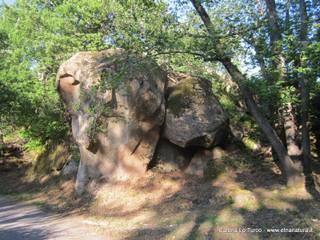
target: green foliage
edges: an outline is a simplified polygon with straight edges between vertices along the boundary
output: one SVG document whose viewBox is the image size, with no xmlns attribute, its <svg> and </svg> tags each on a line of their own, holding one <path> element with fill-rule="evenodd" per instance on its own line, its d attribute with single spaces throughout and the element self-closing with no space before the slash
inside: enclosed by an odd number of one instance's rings
<svg viewBox="0 0 320 240">
<path fill-rule="evenodd" d="M 0 96 L 1 118 L 4 125 L 22 127 L 28 134 L 28 138 L 35 138 L 43 143 L 50 139 L 62 138 L 67 132 L 68 128 L 64 108 L 61 104 L 55 88 L 55 75 L 60 63 L 78 51 L 104 49 L 113 46 L 129 48 L 135 51 L 143 51 L 145 47 L 145 40 L 140 36 L 145 32 L 155 36 L 154 41 L 160 33 L 155 27 L 164 28 L 160 20 L 166 8 L 164 4 L 157 5 L 151 1 L 96 1 L 92 0 L 68 1 L 18 0 L 14 5 L 1 8 L 0 16 Z M 100 112 L 104 111 L 99 105 L 94 107 Z M 112 79 L 121 78 L 121 76 L 112 76 Z M 153 21 L 149 21 L 152 17 Z"/>
<path fill-rule="evenodd" d="M 43 143 L 40 141 L 36 139 L 30 139 L 24 146 L 26 150 L 38 153 L 42 152 L 44 150 L 43 147 Z"/>
</svg>

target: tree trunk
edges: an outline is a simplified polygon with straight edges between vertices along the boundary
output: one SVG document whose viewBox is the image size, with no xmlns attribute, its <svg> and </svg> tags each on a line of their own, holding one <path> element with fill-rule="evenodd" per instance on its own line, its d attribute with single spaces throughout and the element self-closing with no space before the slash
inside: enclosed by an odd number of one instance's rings
<svg viewBox="0 0 320 240">
<path fill-rule="evenodd" d="M 271 125 L 273 126 L 281 140 L 281 141 L 285 142 L 285 134 L 283 126 L 283 122 L 281 120 L 281 115 L 280 115 L 278 110 L 279 110 L 278 106 L 272 102 L 268 102 L 267 105 L 268 113 L 267 118 L 272 120 L 271 121 Z M 266 65 L 266 63 L 264 59 L 262 49 L 258 47 L 255 43 L 251 43 L 251 44 L 254 48 L 256 53 L 256 58 L 258 63 L 261 70 L 262 75 L 263 79 L 264 79 L 274 84 L 273 76 L 268 71 Z M 275 150 L 272 146 L 272 156 L 275 162 L 279 168 L 283 171 L 281 164 L 279 164 L 279 160 Z M 274 116 L 279 116 L 275 119 Z"/>
<path fill-rule="evenodd" d="M 310 148 L 309 123 L 309 116 L 308 112 L 309 106 L 309 91 L 308 76 L 302 72 L 300 75 L 300 82 L 301 104 L 301 109 L 302 141 L 302 145 L 301 143 L 302 151 L 303 163 L 304 169 L 307 174 L 311 173 Z M 306 5 L 304 0 L 299 0 L 300 10 L 300 15 L 301 27 L 300 31 L 301 51 L 301 58 L 300 62 L 302 68 L 306 68 L 307 64 L 306 60 L 304 56 L 304 51 L 306 50 L 308 43 L 308 18 L 306 9 Z"/>
<path fill-rule="evenodd" d="M 3 154 L 4 156 L 4 147 L 5 143 L 4 142 L 4 137 L 2 133 L 1 134 L 1 129 L 0 132 L 0 158 Z"/>
<path fill-rule="evenodd" d="M 5 148 L 4 135 L 3 130 L 0 128 L 0 158 L 3 154 L 4 156 L 4 146 Z M 0 115 L 0 125 L 2 121 L 3 123 L 4 121 Z"/>
<path fill-rule="evenodd" d="M 291 34 L 290 27 L 290 12 L 291 0 L 288 0 L 286 4 L 285 18 L 284 25 L 284 30 L 285 34 L 288 34 L 290 32 Z"/>
<path fill-rule="evenodd" d="M 4 145 L 5 144 L 4 140 L 4 136 L 1 132 L 1 129 L 0 131 L 0 146 Z"/>
<path fill-rule="evenodd" d="M 225 67 L 234 80 L 234 81 L 238 83 L 241 92 L 245 100 L 247 108 L 255 119 L 257 123 L 271 144 L 278 156 L 284 171 L 287 178 L 288 185 L 295 185 L 297 181 L 300 181 L 300 172 L 291 159 L 286 150 L 281 140 L 274 129 L 271 126 L 265 118 L 260 112 L 249 90 L 244 86 L 240 83 L 245 81 L 245 77 L 243 75 L 238 69 L 231 61 L 231 59 L 224 59 L 222 62 Z"/>
<path fill-rule="evenodd" d="M 297 144 L 296 145 L 297 128 L 294 117 L 293 113 L 293 109 L 291 103 L 287 103 L 285 107 L 282 111 L 282 117 L 283 115 L 285 133 L 286 137 L 286 141 L 287 149 L 289 156 L 293 158 L 298 160 L 299 156 L 300 156 L 301 152 Z"/>
<path fill-rule="evenodd" d="M 269 23 L 270 33 L 270 40 L 272 44 L 276 44 L 277 42 L 281 40 L 281 32 L 282 32 L 280 28 L 279 21 L 277 13 L 275 1 L 273 0 L 265 0 L 267 6 Z"/>
<path fill-rule="evenodd" d="M 287 180 L 288 185 L 295 185 L 296 181 L 300 181 L 300 173 L 294 164 L 292 160 L 288 154 L 282 142 L 275 131 L 268 122 L 267 120 L 260 112 L 257 105 L 254 100 L 251 93 L 243 83 L 246 80 L 245 77 L 231 61 L 223 52 L 220 43 L 218 43 L 215 50 L 216 50 L 217 57 L 219 60 L 225 67 L 233 79 L 239 87 L 240 91 L 244 98 L 248 109 L 256 121 L 259 126 L 270 142 L 272 146 L 275 150 L 284 169 Z M 214 38 L 214 28 L 210 19 L 206 11 L 201 4 L 199 0 L 191 0 L 192 3 L 207 29 L 208 33 Z"/>
<path fill-rule="evenodd" d="M 273 79 L 271 79 L 271 83 L 274 84 L 278 81 L 285 82 L 286 78 L 286 60 L 283 54 L 282 47 L 282 31 L 279 24 L 279 19 L 277 14 L 276 5 L 274 0 L 265 0 L 267 6 L 268 14 L 269 25 L 272 54 L 274 58 L 274 65 L 277 70 L 276 74 L 273 75 Z M 285 138 L 288 152 L 289 156 L 294 159 L 297 159 L 300 154 L 300 151 L 296 137 L 297 136 L 296 131 L 297 128 L 295 118 L 293 106 L 291 102 L 287 102 L 282 104 L 279 119 L 283 124 L 285 134 Z M 287 17 L 285 18 L 289 18 L 289 12 Z M 290 28 L 287 25 L 286 28 Z"/>
</svg>

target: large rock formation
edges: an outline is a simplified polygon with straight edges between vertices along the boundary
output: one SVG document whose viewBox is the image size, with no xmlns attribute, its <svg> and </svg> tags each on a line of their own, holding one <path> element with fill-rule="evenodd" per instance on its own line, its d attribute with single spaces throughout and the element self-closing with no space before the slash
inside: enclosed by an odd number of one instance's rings
<svg viewBox="0 0 320 240">
<path fill-rule="evenodd" d="M 166 116 L 164 128 L 164 137 L 166 138 L 171 142 L 181 147 L 196 146 L 207 148 L 211 148 L 224 140 L 228 133 L 228 118 L 212 92 L 212 87 L 210 81 L 201 78 L 197 78 L 180 74 L 175 76 L 169 83 L 169 86 L 167 90 L 167 103 Z"/>
<path fill-rule="evenodd" d="M 73 136 L 79 147 L 81 157 L 77 175 L 76 187 L 77 193 L 82 193 L 89 178 L 101 176 L 110 179 L 122 179 L 143 174 L 151 164 L 161 163 L 173 170 L 180 168 L 186 168 L 197 149 L 211 148 L 223 141 L 228 132 L 228 118 L 212 93 L 210 81 L 183 75 L 176 75 L 167 88 L 167 76 L 156 63 L 149 59 L 128 53 L 121 49 L 110 49 L 99 52 L 80 52 L 72 57 L 60 66 L 57 76 L 57 84 L 58 90 L 72 117 L 72 128 Z M 159 141 L 161 131 L 164 138 Z M 165 104 L 165 90 L 168 98 Z"/>
<path fill-rule="evenodd" d="M 74 138 L 79 146 L 81 158 L 76 183 L 76 189 L 78 193 L 82 192 L 89 177 L 99 174 L 109 178 L 123 178 L 144 173 L 154 153 L 159 137 L 160 127 L 163 123 L 165 114 L 165 107 L 164 94 L 166 79 L 166 74 L 152 61 L 135 55 L 129 54 L 120 49 L 111 49 L 99 52 L 81 52 L 75 55 L 60 66 L 57 77 L 57 84 L 58 90 L 72 117 L 72 130 Z"/>
</svg>

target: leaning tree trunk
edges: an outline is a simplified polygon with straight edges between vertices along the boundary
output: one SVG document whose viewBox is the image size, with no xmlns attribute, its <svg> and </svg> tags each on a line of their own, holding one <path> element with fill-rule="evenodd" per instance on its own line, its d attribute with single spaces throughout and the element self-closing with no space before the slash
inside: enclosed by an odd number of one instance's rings
<svg viewBox="0 0 320 240">
<path fill-rule="evenodd" d="M 281 140 L 274 129 L 271 126 L 266 119 L 260 112 L 257 105 L 254 100 L 250 91 L 244 86 L 240 83 L 245 81 L 245 77 L 231 61 L 231 59 L 224 59 L 222 62 L 225 67 L 234 80 L 234 81 L 238 83 L 241 92 L 245 100 L 247 108 L 255 119 L 257 123 L 264 133 L 274 149 L 278 156 L 284 171 L 287 177 L 288 185 L 294 185 L 298 181 L 300 181 L 300 172 L 297 168 L 288 154 Z"/>
<path fill-rule="evenodd" d="M 296 167 L 288 154 L 286 149 L 275 131 L 268 122 L 266 118 L 262 115 L 258 108 L 257 104 L 255 102 L 251 93 L 243 83 L 244 83 L 246 79 L 245 77 L 232 62 L 230 58 L 224 57 L 225 55 L 221 49 L 223 49 L 219 43 L 216 48 L 217 57 L 219 60 L 225 67 L 235 82 L 239 87 L 241 93 L 245 100 L 248 109 L 261 129 L 268 139 L 275 150 L 284 169 L 287 180 L 288 185 L 295 185 L 296 181 L 300 181 L 300 171 Z M 206 27 L 209 34 L 214 39 L 214 27 L 209 16 L 206 11 L 201 4 L 199 0 L 190 0 L 195 8 L 198 14 Z"/>
<path fill-rule="evenodd" d="M 310 150 L 310 143 L 309 128 L 308 124 L 309 120 L 309 116 L 308 112 L 309 106 L 309 101 L 308 76 L 302 72 L 300 75 L 300 83 L 301 105 L 301 109 L 302 141 L 302 153 L 304 170 L 308 175 L 311 171 Z M 306 60 L 304 54 L 308 44 L 308 18 L 306 8 L 306 4 L 304 0 L 299 0 L 300 10 L 300 22 L 301 20 L 300 28 L 301 26 L 300 32 L 301 52 L 301 56 L 300 63 L 302 68 L 306 68 L 307 66 Z"/>
</svg>

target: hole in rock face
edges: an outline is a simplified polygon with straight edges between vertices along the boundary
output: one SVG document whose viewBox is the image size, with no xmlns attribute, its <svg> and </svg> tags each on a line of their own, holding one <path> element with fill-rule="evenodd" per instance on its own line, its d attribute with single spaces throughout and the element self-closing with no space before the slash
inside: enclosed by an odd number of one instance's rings
<svg viewBox="0 0 320 240">
<path fill-rule="evenodd" d="M 61 74 L 60 79 L 68 77 L 73 77 L 71 74 L 67 73 L 66 73 L 62 75 Z"/>
<path fill-rule="evenodd" d="M 80 82 L 74 78 L 71 74 L 66 73 L 66 74 L 61 75 L 59 79 L 59 91 L 61 94 L 63 99 L 67 104 L 72 102 L 77 94 L 79 87 Z"/>
<path fill-rule="evenodd" d="M 71 84 L 73 85 L 77 85 L 81 83 L 77 80 L 73 80 L 75 81 Z"/>
</svg>

